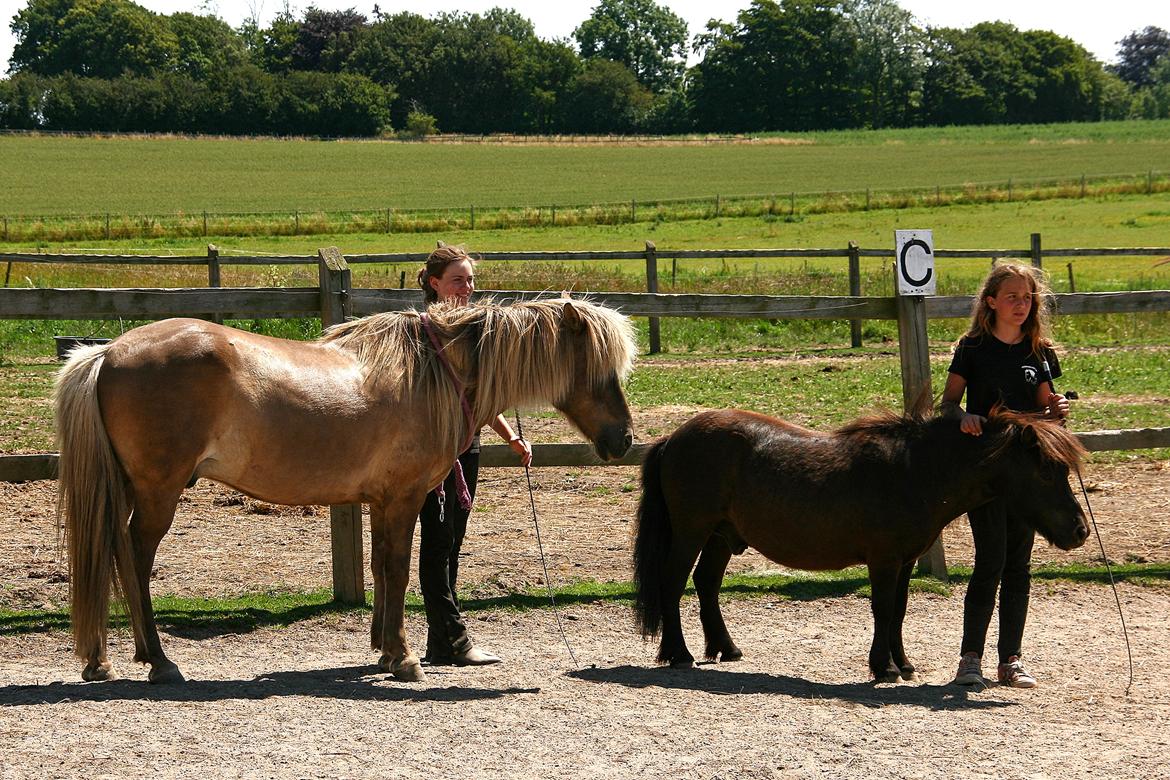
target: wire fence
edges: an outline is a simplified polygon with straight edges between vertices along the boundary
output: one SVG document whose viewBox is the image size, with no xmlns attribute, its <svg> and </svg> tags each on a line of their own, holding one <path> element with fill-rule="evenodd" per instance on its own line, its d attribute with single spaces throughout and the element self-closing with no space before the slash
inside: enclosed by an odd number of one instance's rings
<svg viewBox="0 0 1170 780">
<path fill-rule="evenodd" d="M 1149 170 L 1142 173 L 1105 174 L 938 185 L 931 187 L 902 187 L 783 192 L 662 199 L 638 199 L 586 204 L 485 205 L 427 208 L 366 207 L 350 209 L 297 209 L 281 211 L 224 212 L 202 211 L 161 214 L 126 214 L 110 212 L 79 214 L 0 214 L 0 239 L 8 243 L 84 240 L 111 240 L 224 236 L 353 234 L 362 233 L 420 233 L 446 231 L 645 223 L 742 217 L 759 217 L 795 220 L 811 214 L 934 206 L 1083 198 L 1123 194 L 1150 194 L 1170 191 L 1170 173 Z"/>
</svg>

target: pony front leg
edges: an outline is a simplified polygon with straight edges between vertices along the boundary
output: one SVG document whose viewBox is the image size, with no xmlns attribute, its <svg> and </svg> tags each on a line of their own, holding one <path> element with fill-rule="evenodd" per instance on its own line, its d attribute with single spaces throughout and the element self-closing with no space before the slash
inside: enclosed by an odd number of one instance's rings
<svg viewBox="0 0 1170 780">
<path fill-rule="evenodd" d="M 408 579 L 413 535 L 418 509 L 422 503 L 420 499 L 416 501 L 396 501 L 391 505 L 371 504 L 371 519 L 372 537 L 382 539 L 381 562 L 381 578 L 384 594 L 380 615 L 375 617 L 375 627 L 380 616 L 381 626 L 379 668 L 400 680 L 411 682 L 424 680 L 425 676 L 418 658 L 411 650 L 406 637 L 404 608 L 405 594 Z"/>
<path fill-rule="evenodd" d="M 896 594 L 899 575 L 902 568 L 901 563 L 880 563 L 871 562 L 868 567 L 871 586 L 871 606 L 874 622 L 874 633 L 868 660 L 870 670 L 876 682 L 894 682 L 898 680 L 901 673 L 891 654 L 891 636 L 896 608 Z"/>
<path fill-rule="evenodd" d="M 914 666 L 908 658 L 904 647 L 903 634 L 903 627 L 908 601 L 908 589 L 914 565 L 914 559 L 904 563 L 899 573 L 895 596 L 894 614 L 889 634 L 890 649 L 893 662 L 899 669 L 902 679 L 908 681 L 913 679 L 916 671 Z"/>
</svg>

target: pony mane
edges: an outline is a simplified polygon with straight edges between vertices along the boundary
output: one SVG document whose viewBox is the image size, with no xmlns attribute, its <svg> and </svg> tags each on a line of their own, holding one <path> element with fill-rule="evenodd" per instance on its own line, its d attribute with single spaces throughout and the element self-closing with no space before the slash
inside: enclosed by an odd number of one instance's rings
<svg viewBox="0 0 1170 780">
<path fill-rule="evenodd" d="M 1058 422 L 1034 413 L 1025 413 L 1012 411 L 998 404 L 989 413 L 988 422 L 1002 427 L 1006 435 L 996 453 L 1026 430 L 1031 431 L 1036 437 L 1038 445 L 1046 458 L 1064 464 L 1072 470 L 1079 472 L 1082 461 L 1087 452 L 1078 437 Z"/>
<path fill-rule="evenodd" d="M 889 410 L 881 410 L 846 423 L 833 431 L 833 435 L 847 437 L 905 437 L 918 431 L 931 417 L 918 407 L 913 412 L 899 413 Z"/>
<path fill-rule="evenodd" d="M 630 319 L 614 310 L 587 300 L 556 298 L 503 305 L 487 298 L 462 306 L 446 303 L 433 304 L 425 311 L 447 361 L 464 386 L 473 410 L 475 430 L 509 407 L 563 398 L 574 383 L 598 384 L 614 373 L 623 381 L 632 368 L 636 347 Z M 455 449 L 464 443 L 467 431 L 457 391 L 422 325 L 420 311 L 411 310 L 378 314 L 330 327 L 318 342 L 353 352 L 362 366 L 366 385 L 397 396 L 410 391 L 423 403 L 438 439 Z M 581 361 L 576 354 L 577 332 L 566 327 L 565 305 L 571 305 L 580 321 L 584 347 Z"/>
</svg>

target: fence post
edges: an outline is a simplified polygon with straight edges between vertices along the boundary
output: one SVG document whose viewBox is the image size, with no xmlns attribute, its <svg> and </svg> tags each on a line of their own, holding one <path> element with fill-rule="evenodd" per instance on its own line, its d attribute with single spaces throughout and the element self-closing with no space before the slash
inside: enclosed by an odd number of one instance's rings
<svg viewBox="0 0 1170 780">
<path fill-rule="evenodd" d="M 208 279 L 208 288 L 219 288 L 221 284 L 219 253 L 217 246 L 212 244 L 208 244 L 207 249 Z M 212 315 L 212 321 L 222 325 L 223 319 L 221 314 L 216 313 Z"/>
<path fill-rule="evenodd" d="M 1041 233 L 1031 233 L 1031 264 L 1038 269 L 1042 268 L 1042 260 L 1041 237 Z"/>
<path fill-rule="evenodd" d="M 895 282 L 895 295 L 899 337 L 899 349 L 904 409 L 908 412 L 915 411 L 918 407 L 931 402 L 933 398 L 930 368 L 925 295 L 898 295 Z M 940 536 L 918 562 L 918 573 L 935 577 L 943 581 L 948 580 L 944 550 Z"/>
<path fill-rule="evenodd" d="M 362 546 L 362 504 L 330 506 L 330 520 L 334 600 L 350 604 L 364 604 L 365 598 Z M 352 312 L 352 302 L 350 295 L 351 273 L 344 258 L 336 246 L 318 250 L 322 328 L 343 322 Z"/>
<path fill-rule="evenodd" d="M 110 226 L 110 214 L 107 212 L 105 216 L 105 239 L 109 241 L 111 237 Z"/>
<path fill-rule="evenodd" d="M 860 273 L 859 248 L 856 242 L 850 241 L 848 247 L 848 266 L 850 295 L 855 297 L 861 295 L 860 284 Z M 850 322 L 851 334 L 851 347 L 857 348 L 862 346 L 862 321 L 853 318 Z"/>
<path fill-rule="evenodd" d="M 1073 263 L 1069 262 L 1067 266 L 1069 285 L 1069 292 L 1074 293 L 1076 292 L 1073 268 Z"/>
<path fill-rule="evenodd" d="M 470 220 L 469 222 L 470 226 L 470 230 L 475 231 L 475 208 L 473 204 L 470 207 Z"/>
<path fill-rule="evenodd" d="M 656 245 L 652 241 L 646 240 L 645 246 L 646 280 L 648 293 L 658 293 Z M 649 354 L 658 354 L 660 350 L 660 323 L 658 317 L 648 317 Z"/>
<path fill-rule="evenodd" d="M 202 216 L 202 224 L 203 230 L 202 234 L 205 238 L 208 234 L 208 214 L 206 210 L 204 210 Z"/>
</svg>

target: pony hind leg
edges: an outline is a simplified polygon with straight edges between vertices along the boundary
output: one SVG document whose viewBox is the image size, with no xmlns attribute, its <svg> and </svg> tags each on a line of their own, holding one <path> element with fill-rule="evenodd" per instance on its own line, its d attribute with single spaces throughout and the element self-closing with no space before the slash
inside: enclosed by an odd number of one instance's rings
<svg viewBox="0 0 1170 780">
<path fill-rule="evenodd" d="M 657 661 L 675 668 L 688 668 L 694 665 L 694 658 L 687 648 L 681 625 L 680 603 L 689 576 L 702 547 L 703 541 L 681 538 L 676 525 L 676 536 L 672 540 L 661 583 L 662 629 L 660 645 Z"/>
<path fill-rule="evenodd" d="M 706 642 L 705 655 L 707 660 L 736 661 L 742 659 L 742 653 L 731 638 L 725 624 L 718 598 L 725 571 L 732 554 L 732 549 L 725 539 L 718 534 L 711 537 L 703 547 L 693 576 L 696 590 L 700 603 L 700 616 Z"/>
<path fill-rule="evenodd" d="M 371 522 L 371 570 L 373 581 L 373 607 L 371 623 L 371 650 L 381 650 L 383 643 L 384 617 L 386 600 L 384 571 L 386 548 L 386 535 L 381 523 Z M 374 510 L 371 506 L 371 517 Z"/>
<path fill-rule="evenodd" d="M 151 683 L 178 683 L 186 681 L 178 666 L 165 655 L 157 629 L 150 592 L 150 578 L 159 544 L 171 526 L 182 490 L 148 489 L 135 486 L 135 507 L 130 519 L 130 535 L 134 558 L 132 572 L 119 571 L 134 627 L 136 651 L 134 660 L 151 666 L 148 678 Z M 135 579 L 128 583 L 128 576 Z"/>
</svg>

